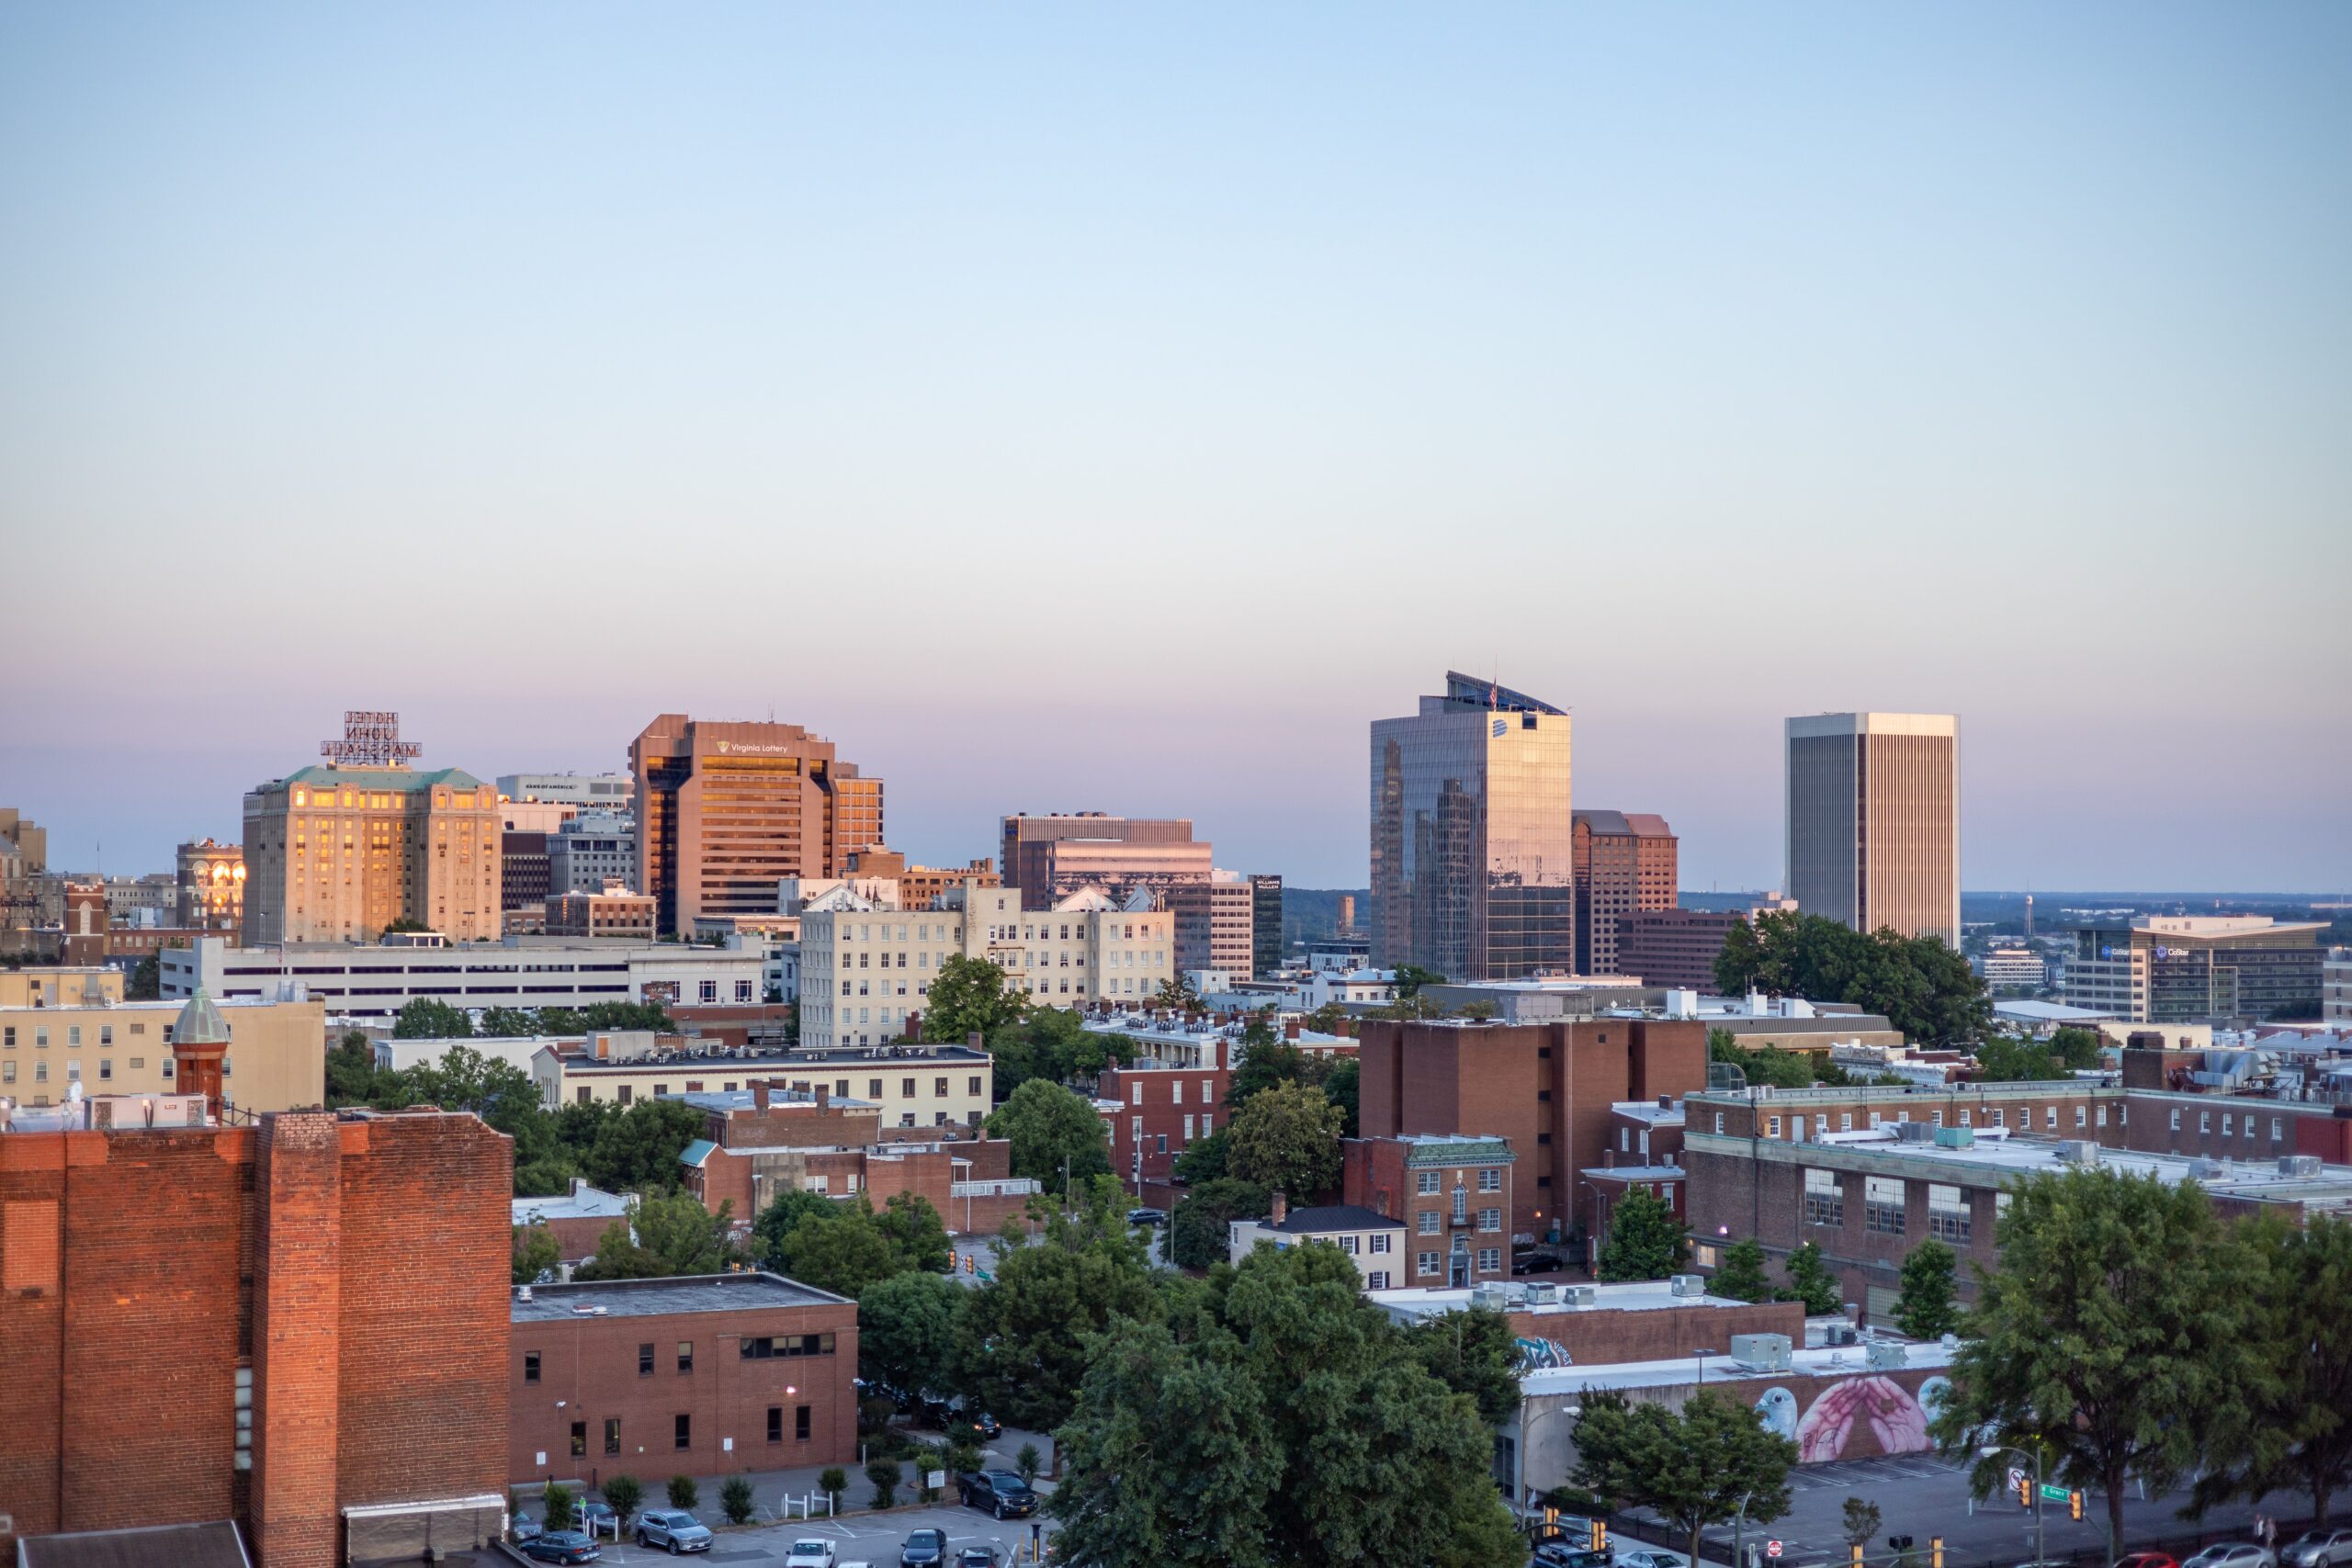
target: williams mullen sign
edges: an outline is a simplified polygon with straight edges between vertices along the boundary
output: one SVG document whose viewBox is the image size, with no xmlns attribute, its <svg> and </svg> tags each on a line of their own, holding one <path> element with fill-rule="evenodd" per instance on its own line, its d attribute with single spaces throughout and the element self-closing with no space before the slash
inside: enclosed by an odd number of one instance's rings
<svg viewBox="0 0 2352 1568">
<path fill-rule="evenodd" d="M 343 739 L 322 741 L 321 754 L 335 766 L 388 767 L 410 761 L 421 753 L 421 744 L 400 739 L 400 716 L 396 711 L 345 710 Z"/>
</svg>

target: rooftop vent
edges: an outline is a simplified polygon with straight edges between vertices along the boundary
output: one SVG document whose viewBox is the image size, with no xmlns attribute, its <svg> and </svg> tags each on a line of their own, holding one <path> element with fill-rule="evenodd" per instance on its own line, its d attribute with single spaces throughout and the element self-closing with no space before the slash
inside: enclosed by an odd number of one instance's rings
<svg viewBox="0 0 2352 1568">
<path fill-rule="evenodd" d="M 2056 1157 L 2063 1162 L 2085 1166 L 2097 1165 L 2099 1161 L 2099 1146 L 2096 1142 L 2086 1140 L 2064 1140 L 2057 1145 Z"/>
<path fill-rule="evenodd" d="M 2280 1177 L 2307 1179 L 2315 1178 L 2320 1174 L 2322 1163 L 2320 1156 L 2306 1155 L 2290 1155 L 2280 1156 L 2278 1161 L 2278 1173 Z"/>
<path fill-rule="evenodd" d="M 1669 1280 L 1670 1293 L 1675 1296 L 1694 1298 L 1705 1295 L 1705 1280 L 1703 1277 L 1693 1274 L 1679 1274 L 1671 1277 Z"/>
<path fill-rule="evenodd" d="M 1907 1364 L 1906 1348 L 1901 1343 L 1874 1339 L 1865 1348 L 1865 1364 L 1870 1371 L 1884 1371 L 1899 1369 Z"/>
</svg>

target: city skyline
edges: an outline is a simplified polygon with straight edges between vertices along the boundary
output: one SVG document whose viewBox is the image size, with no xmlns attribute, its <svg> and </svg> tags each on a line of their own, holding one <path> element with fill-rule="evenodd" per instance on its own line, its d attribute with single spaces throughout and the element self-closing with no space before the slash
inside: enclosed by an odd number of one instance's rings
<svg viewBox="0 0 2352 1568">
<path fill-rule="evenodd" d="M 2352 667 L 2329 586 L 2352 572 L 2352 195 L 2349 11 L 2093 6 L 1683 17 L 1506 9 L 1480 22 L 1401 10 L 1177 17 L 705 10 L 691 26 L 585 6 L 552 22 L 520 11 L 27 13 L 0 53 L 0 196 L 31 242 L 0 251 L 0 508 L 12 563 L 0 782 L 72 863 L 163 870 L 180 838 L 232 834 L 241 793 L 299 764 L 345 706 L 400 707 L 439 766 L 613 769 L 648 716 L 681 710 L 807 724 L 892 781 L 892 838 L 926 858 L 980 853 L 1007 809 L 1191 816 L 1237 869 L 1280 869 L 1298 886 L 1363 886 L 1361 728 L 1451 667 L 1551 694 L 1577 716 L 1579 800 L 1669 818 L 1690 886 L 1771 886 L 1780 877 L 1779 723 L 1790 714 L 1873 709 L 1963 716 L 1964 885 L 2335 890 L 2352 884 Z M 578 620 L 596 654 L 567 665 L 543 633 Z"/>
</svg>

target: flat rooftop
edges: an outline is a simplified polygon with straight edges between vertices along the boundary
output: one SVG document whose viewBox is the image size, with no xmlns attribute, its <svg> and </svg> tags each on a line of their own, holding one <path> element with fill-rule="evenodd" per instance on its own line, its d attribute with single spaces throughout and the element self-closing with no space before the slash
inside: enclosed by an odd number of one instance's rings
<svg viewBox="0 0 2352 1568">
<path fill-rule="evenodd" d="M 1694 1356 L 1668 1359 L 1533 1370 L 1521 1375 L 1523 1397 L 1574 1395 L 1585 1390 L 1625 1390 L 1695 1383 L 1701 1381 L 1701 1361 Z M 1743 1369 L 1725 1353 L 1704 1359 L 1704 1382 L 1770 1383 L 1797 1378 L 1860 1375 L 1868 1371 L 1865 1349 L 1860 1345 L 1832 1348 L 1792 1348 L 1789 1371 L 1764 1371 Z M 1942 1369 L 1951 1366 L 1954 1352 L 1935 1342 L 1904 1342 L 1906 1368 Z"/>
<path fill-rule="evenodd" d="M 1646 1122 L 1655 1126 L 1678 1126 L 1685 1123 L 1685 1111 L 1681 1102 L 1662 1106 L 1652 1100 L 1612 1103 L 1611 1110 L 1613 1114 Z"/>
<path fill-rule="evenodd" d="M 1666 1280 L 1591 1285 L 1597 1298 L 1592 1305 L 1573 1305 L 1566 1302 L 1537 1303 L 1531 1301 L 1510 1306 L 1513 1313 L 1569 1315 L 1700 1307 L 1715 1308 L 1745 1307 L 1754 1303 L 1712 1295 L 1675 1295 Z M 1470 1289 L 1408 1288 L 1369 1292 L 1366 1298 L 1396 1317 L 1414 1318 L 1463 1310 L 1474 1304 L 1474 1293 Z M 1514 1291 L 1524 1283 L 1542 1284 L 1545 1281 L 1511 1281 Z"/>
<path fill-rule="evenodd" d="M 542 1221 L 590 1218 L 622 1218 L 629 1213 L 626 1197 L 582 1185 L 570 1194 L 549 1197 L 518 1197 L 512 1200 L 512 1224 L 518 1225 Z"/>
<path fill-rule="evenodd" d="M 698 1090 L 668 1097 L 707 1111 L 729 1111 L 756 1110 L 753 1091 L 747 1089 L 730 1090 Z M 770 1089 L 768 1096 L 770 1111 L 811 1110 L 818 1108 L 813 1092 L 789 1089 Z M 827 1105 L 855 1110 L 879 1110 L 879 1102 L 853 1097 L 829 1095 Z"/>
<path fill-rule="evenodd" d="M 517 1294 L 510 1298 L 511 1320 L 514 1324 L 566 1321 L 596 1315 L 628 1317 L 832 1305 L 854 1306 L 848 1300 L 770 1272 L 748 1272 L 661 1279 L 537 1285 L 529 1301 Z"/>
</svg>

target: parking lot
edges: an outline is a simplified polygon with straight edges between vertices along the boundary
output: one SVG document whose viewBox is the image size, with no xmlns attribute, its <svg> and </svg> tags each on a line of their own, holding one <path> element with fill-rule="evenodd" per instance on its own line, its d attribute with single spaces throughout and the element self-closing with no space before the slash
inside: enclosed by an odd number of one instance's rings
<svg viewBox="0 0 2352 1568">
<path fill-rule="evenodd" d="M 973 1508 L 943 1506 L 874 1515 L 849 1514 L 837 1520 L 797 1520 L 739 1531 L 721 1530 L 705 1562 L 754 1568 L 783 1563 L 793 1540 L 814 1538 L 834 1542 L 840 1563 L 871 1562 L 877 1568 L 896 1568 L 900 1544 L 918 1528 L 937 1528 L 946 1532 L 952 1551 L 978 1545 L 991 1547 L 1000 1564 L 1011 1562 L 1017 1550 L 1026 1562 L 1032 1540 L 1031 1524 L 1038 1525 L 1043 1537 L 1053 1534 L 1052 1521 L 1045 1519 L 998 1521 Z M 603 1563 L 644 1564 L 678 1562 L 659 1548 L 644 1549 L 628 1540 L 616 1547 L 608 1541 L 603 1544 Z"/>
</svg>

